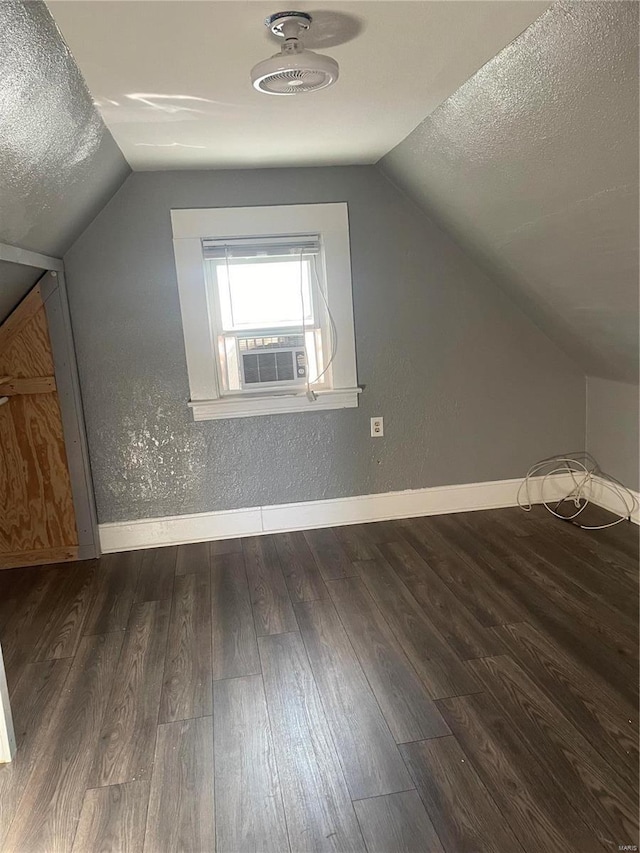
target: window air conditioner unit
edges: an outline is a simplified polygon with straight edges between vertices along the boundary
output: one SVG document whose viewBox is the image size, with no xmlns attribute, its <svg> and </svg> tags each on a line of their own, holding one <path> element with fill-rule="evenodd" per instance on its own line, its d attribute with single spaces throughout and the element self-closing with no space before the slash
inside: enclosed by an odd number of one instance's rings
<svg viewBox="0 0 640 853">
<path fill-rule="evenodd" d="M 257 337 L 238 337 L 238 345 L 240 357 L 242 387 L 255 389 L 262 386 L 272 387 L 276 385 L 290 386 L 295 385 L 305 385 L 307 380 L 307 369 L 303 335 L 288 335 L 276 334 L 271 336 Z"/>
</svg>

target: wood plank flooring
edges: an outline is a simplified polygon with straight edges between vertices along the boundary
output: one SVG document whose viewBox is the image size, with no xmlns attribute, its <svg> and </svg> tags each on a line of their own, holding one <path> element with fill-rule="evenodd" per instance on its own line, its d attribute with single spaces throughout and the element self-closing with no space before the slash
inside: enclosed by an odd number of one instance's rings
<svg viewBox="0 0 640 853">
<path fill-rule="evenodd" d="M 113 554 L 73 566 L 54 565 L 0 572 L 0 628 L 18 742 L 15 762 L 0 767 L 0 851 L 15 853 L 290 853 L 591 853 L 638 849 L 638 830 L 638 529 L 627 524 L 602 532 L 583 532 L 536 509 L 528 516 L 513 508 Z"/>
</svg>

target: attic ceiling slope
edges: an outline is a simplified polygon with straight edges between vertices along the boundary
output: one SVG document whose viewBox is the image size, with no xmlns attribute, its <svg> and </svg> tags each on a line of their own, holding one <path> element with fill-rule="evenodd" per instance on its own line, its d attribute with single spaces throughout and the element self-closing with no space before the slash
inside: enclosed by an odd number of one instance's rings
<svg viewBox="0 0 640 853">
<path fill-rule="evenodd" d="M 37 0 L 1 0 L 0 5 L 0 241 L 41 253 L 60 257 L 122 183 L 130 170 L 94 106 L 83 79 L 44 3 Z M 34 275 L 11 263 L 0 266 L 0 321 L 29 288 Z"/>
<path fill-rule="evenodd" d="M 638 4 L 634 2 L 559 2 L 448 99 L 377 165 L 504 284 L 537 323 L 580 362 L 586 373 L 630 382 L 638 382 Z"/>
<path fill-rule="evenodd" d="M 382 0 L 296 1 L 294 9 L 312 14 L 313 22 L 304 45 L 339 62 L 340 78 L 332 88 L 294 97 L 269 97 L 253 89 L 249 69 L 279 51 L 282 43 L 264 26 L 265 17 L 284 8 L 271 0 L 226 0 L 222 2 L 171 0 L 115 2 L 108 0 L 50 0 L 48 4 L 113 135 L 134 170 L 247 168 L 371 164 L 398 143 L 430 112 L 549 7 L 549 3 L 526 0 L 461 0 L 457 2 L 412 2 Z"/>
</svg>

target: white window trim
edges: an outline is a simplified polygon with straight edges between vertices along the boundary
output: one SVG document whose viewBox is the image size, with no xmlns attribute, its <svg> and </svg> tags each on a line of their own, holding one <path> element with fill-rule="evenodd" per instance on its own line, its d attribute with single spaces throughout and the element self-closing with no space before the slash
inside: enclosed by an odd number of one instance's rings
<svg viewBox="0 0 640 853">
<path fill-rule="evenodd" d="M 191 397 L 189 404 L 195 420 L 202 420 L 357 407 L 360 390 L 357 383 L 347 203 L 171 210 L 174 249 Z M 319 232 L 323 239 L 326 280 L 326 295 L 337 331 L 338 349 L 332 367 L 333 389 L 317 392 L 317 399 L 311 402 L 303 391 L 289 394 L 278 392 L 221 396 L 217 376 L 215 342 L 211 327 L 202 246 L 202 239 L 247 236 L 256 237 L 301 235 Z"/>
</svg>

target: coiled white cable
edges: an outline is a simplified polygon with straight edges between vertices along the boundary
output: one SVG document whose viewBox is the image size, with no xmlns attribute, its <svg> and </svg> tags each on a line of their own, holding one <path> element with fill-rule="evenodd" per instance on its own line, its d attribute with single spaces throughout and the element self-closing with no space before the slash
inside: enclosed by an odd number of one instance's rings
<svg viewBox="0 0 640 853">
<path fill-rule="evenodd" d="M 517 497 L 518 506 L 523 510 L 529 512 L 532 508 L 530 489 L 532 477 L 543 477 L 540 486 L 542 497 L 542 504 L 551 514 L 560 519 L 568 521 L 585 530 L 599 530 L 614 526 L 629 519 L 639 506 L 634 495 L 621 483 L 600 469 L 595 459 L 586 451 L 571 454 L 554 456 L 539 461 L 530 468 L 518 490 Z M 584 525 L 576 520 L 589 504 L 595 477 L 600 487 L 607 489 L 618 498 L 625 511 L 617 513 L 618 518 L 610 523 L 601 525 Z M 567 494 L 553 501 L 554 506 L 550 505 L 551 501 L 545 498 L 545 491 L 549 477 L 561 474 L 570 474 L 573 485 Z M 572 515 L 564 515 L 557 510 L 565 501 L 571 501 L 577 509 Z"/>
</svg>

